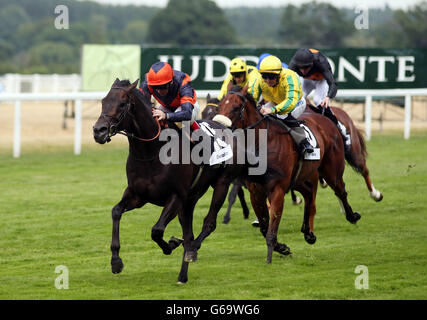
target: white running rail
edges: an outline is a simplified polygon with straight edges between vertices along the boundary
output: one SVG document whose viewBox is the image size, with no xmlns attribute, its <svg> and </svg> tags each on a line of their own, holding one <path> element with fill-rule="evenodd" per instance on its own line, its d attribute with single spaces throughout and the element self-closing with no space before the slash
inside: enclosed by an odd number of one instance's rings
<svg viewBox="0 0 427 320">
<path fill-rule="evenodd" d="M 75 124 L 74 147 L 74 154 L 79 155 L 81 152 L 81 141 L 82 135 L 81 131 L 82 111 L 82 101 L 93 100 L 100 100 L 105 96 L 107 92 L 69 92 L 65 93 L 0 93 L 0 102 L 5 101 L 14 102 L 14 130 L 13 157 L 20 157 L 21 151 L 21 101 L 64 101 L 71 100 L 75 101 Z M 372 105 L 372 97 L 405 97 L 404 139 L 409 139 L 410 135 L 411 115 L 411 101 L 413 96 L 427 96 L 427 88 L 422 89 L 381 89 L 377 90 L 347 89 L 339 90 L 337 98 L 361 97 L 365 97 L 365 132 L 367 141 L 371 139 Z M 219 90 L 206 91 L 208 90 L 199 90 L 196 95 L 201 98 L 206 98 L 207 94 L 211 94 L 214 98 L 219 94 Z"/>
</svg>

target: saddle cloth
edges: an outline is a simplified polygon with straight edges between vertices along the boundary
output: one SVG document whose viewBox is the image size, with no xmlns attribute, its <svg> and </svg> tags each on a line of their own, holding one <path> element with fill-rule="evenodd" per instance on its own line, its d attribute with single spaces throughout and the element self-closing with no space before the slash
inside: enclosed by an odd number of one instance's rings
<svg viewBox="0 0 427 320">
<path fill-rule="evenodd" d="M 213 144 L 213 151 L 210 157 L 209 164 L 212 166 L 218 164 L 223 163 L 233 157 L 233 152 L 231 146 L 220 138 L 215 136 L 215 130 L 209 123 L 205 122 L 198 122 L 200 128 L 207 136 L 211 137 Z"/>
</svg>

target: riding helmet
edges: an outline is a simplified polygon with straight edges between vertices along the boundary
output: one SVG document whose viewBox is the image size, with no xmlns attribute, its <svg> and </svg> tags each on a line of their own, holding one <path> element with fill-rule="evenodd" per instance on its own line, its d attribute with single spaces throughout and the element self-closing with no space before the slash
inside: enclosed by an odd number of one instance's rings
<svg viewBox="0 0 427 320">
<path fill-rule="evenodd" d="M 302 48 L 297 51 L 292 59 L 295 64 L 298 68 L 303 68 L 308 67 L 313 65 L 314 60 L 313 51 L 309 49 L 303 48 Z"/>
<path fill-rule="evenodd" d="M 247 68 L 245 61 L 239 58 L 234 58 L 230 63 L 230 73 L 235 73 L 246 72 Z"/>
<path fill-rule="evenodd" d="M 279 58 L 275 56 L 271 55 L 269 55 L 262 60 L 259 67 L 259 72 L 262 73 L 269 73 L 280 74 L 282 70 L 282 64 Z"/>
<path fill-rule="evenodd" d="M 172 67 L 166 62 L 155 62 L 151 67 L 148 73 L 147 74 L 147 81 L 148 85 L 153 86 L 157 86 L 161 85 L 166 84 L 172 81 L 174 73 Z"/>
</svg>

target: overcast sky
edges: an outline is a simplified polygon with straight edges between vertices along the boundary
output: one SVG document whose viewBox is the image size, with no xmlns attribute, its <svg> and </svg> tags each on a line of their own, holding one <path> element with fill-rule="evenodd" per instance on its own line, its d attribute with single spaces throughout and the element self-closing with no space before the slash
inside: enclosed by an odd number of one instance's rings
<svg viewBox="0 0 427 320">
<path fill-rule="evenodd" d="M 328 2 L 337 7 L 343 7 L 354 8 L 361 5 L 369 7 L 382 8 L 387 4 L 394 9 L 400 8 L 405 9 L 415 4 L 420 2 L 420 0 L 347 0 L 333 0 L 325 1 L 319 0 L 316 2 Z M 240 6 L 259 7 L 272 6 L 276 7 L 281 6 L 285 6 L 288 4 L 299 5 L 304 2 L 309 2 L 313 0 L 214 0 L 218 6 L 223 8 Z M 165 7 L 168 1 L 169 0 L 92 0 L 100 3 L 117 4 L 126 4 L 143 5 Z"/>
</svg>

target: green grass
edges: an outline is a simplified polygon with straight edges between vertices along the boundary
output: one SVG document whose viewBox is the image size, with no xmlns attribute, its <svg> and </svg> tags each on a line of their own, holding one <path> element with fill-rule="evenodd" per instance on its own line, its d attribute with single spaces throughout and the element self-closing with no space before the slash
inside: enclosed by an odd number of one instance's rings
<svg viewBox="0 0 427 320">
<path fill-rule="evenodd" d="M 151 239 L 151 228 L 160 216 L 161 208 L 150 205 L 124 214 L 121 225 L 121 256 L 125 265 L 122 274 L 114 275 L 110 271 L 111 209 L 120 199 L 126 185 L 125 168 L 127 148 L 85 147 L 81 156 L 74 156 L 71 151 L 24 154 L 20 159 L 14 159 L 8 154 L 0 154 L 0 299 L 268 299 L 427 299 L 427 138 L 421 135 L 405 140 L 400 136 L 375 137 L 367 144 L 370 155 L 368 162 L 374 184 L 384 195 L 384 200 L 378 204 L 371 200 L 362 178 L 347 166 L 345 178 L 350 203 L 354 210 L 361 213 L 362 219 L 355 225 L 350 225 L 340 211 L 338 202 L 330 189 L 319 189 L 317 201 L 317 213 L 315 222 L 316 244 L 309 246 L 300 232 L 303 210 L 302 206 L 292 206 L 288 196 L 285 202 L 285 209 L 279 232 L 279 241 L 290 245 L 294 257 L 282 257 L 275 252 L 272 265 L 265 264 L 267 251 L 264 237 L 249 224 L 255 217 L 251 209 L 250 220 L 243 220 L 240 204 L 236 204 L 232 211 L 230 225 L 221 224 L 227 202 L 220 212 L 216 231 L 206 239 L 199 252 L 199 261 L 190 265 L 188 283 L 182 286 L 176 283 L 182 256 L 182 246 L 166 257 Z M 211 191 L 201 199 L 196 209 L 194 225 L 196 235 L 200 231 L 202 220 L 207 212 L 211 194 Z M 363 264 L 369 269 L 369 290 L 355 289 L 355 267 Z M 54 284 L 56 278 L 55 267 L 65 265 L 69 271 L 69 290 L 57 290 Z M 165 238 L 181 234 L 178 220 L 173 220 L 165 231 Z"/>
</svg>

